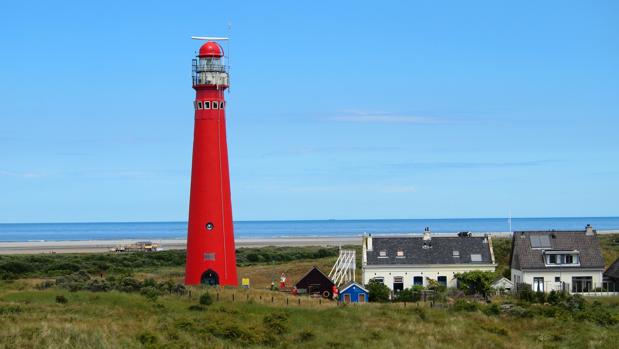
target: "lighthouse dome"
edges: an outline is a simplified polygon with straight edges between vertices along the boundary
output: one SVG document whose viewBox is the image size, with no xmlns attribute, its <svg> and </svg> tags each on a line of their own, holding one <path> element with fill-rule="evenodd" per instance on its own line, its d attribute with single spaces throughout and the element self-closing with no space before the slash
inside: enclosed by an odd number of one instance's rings
<svg viewBox="0 0 619 349">
<path fill-rule="evenodd" d="M 223 49 L 218 43 L 211 41 L 204 43 L 200 48 L 198 56 L 201 57 L 222 57 L 223 55 Z"/>
</svg>

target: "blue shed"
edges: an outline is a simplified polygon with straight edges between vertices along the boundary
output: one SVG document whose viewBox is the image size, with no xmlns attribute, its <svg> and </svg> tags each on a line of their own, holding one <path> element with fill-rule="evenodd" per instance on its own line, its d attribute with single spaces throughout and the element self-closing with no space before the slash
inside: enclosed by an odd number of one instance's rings
<svg viewBox="0 0 619 349">
<path fill-rule="evenodd" d="M 363 303 L 368 302 L 369 296 L 369 291 L 359 284 L 351 281 L 343 286 L 343 287 L 339 292 L 339 300 L 345 303 Z"/>
</svg>

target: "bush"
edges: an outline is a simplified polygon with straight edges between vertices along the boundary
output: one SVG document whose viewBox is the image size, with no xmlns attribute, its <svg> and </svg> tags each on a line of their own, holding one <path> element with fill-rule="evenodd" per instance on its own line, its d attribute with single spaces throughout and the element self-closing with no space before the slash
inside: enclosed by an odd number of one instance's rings
<svg viewBox="0 0 619 349">
<path fill-rule="evenodd" d="M 493 303 L 483 307 L 483 309 L 482 310 L 485 315 L 490 316 L 495 316 L 500 315 L 500 308 L 497 304 Z"/>
<path fill-rule="evenodd" d="M 385 302 L 389 301 L 390 290 L 387 286 L 380 282 L 374 281 L 376 280 L 371 280 L 369 284 L 366 285 L 366 287 L 369 292 L 369 302 Z"/>
<path fill-rule="evenodd" d="M 458 299 L 454 304 L 453 309 L 456 311 L 460 311 L 473 312 L 478 311 L 480 307 L 479 303 L 472 301 L 468 301 L 464 299 Z"/>
<path fill-rule="evenodd" d="M 268 315 L 263 318 L 263 323 L 266 328 L 271 332 L 280 335 L 285 334 L 288 330 L 286 323 L 287 318 L 288 320 L 288 315 L 285 313 L 279 312 L 275 312 Z"/>
<path fill-rule="evenodd" d="M 518 285 L 516 296 L 519 299 L 528 302 L 533 302 L 535 298 L 535 295 L 532 289 L 531 285 L 522 283 Z"/>
<path fill-rule="evenodd" d="M 145 286 L 147 287 L 144 287 L 140 290 L 140 294 L 152 301 L 156 301 L 159 296 L 161 295 L 159 289 L 158 291 L 155 287 L 149 286 Z"/>
<path fill-rule="evenodd" d="M 397 301 L 406 302 L 416 302 L 420 300 L 421 298 L 421 293 L 422 291 L 415 287 L 419 287 L 417 286 L 413 287 L 414 288 L 408 288 L 401 291 L 396 294 L 396 299 Z"/>
<path fill-rule="evenodd" d="M 202 294 L 199 299 L 199 303 L 206 306 L 210 305 L 213 303 L 213 299 L 209 292 Z"/>
<path fill-rule="evenodd" d="M 63 295 L 57 295 L 55 298 L 56 303 L 62 304 L 66 304 L 68 303 L 68 299 Z"/>
<path fill-rule="evenodd" d="M 455 276 L 459 282 L 459 288 L 463 290 L 468 294 L 479 294 L 486 298 L 490 292 L 492 283 L 496 277 L 493 272 L 475 270 L 467 272 L 455 274 Z"/>
</svg>

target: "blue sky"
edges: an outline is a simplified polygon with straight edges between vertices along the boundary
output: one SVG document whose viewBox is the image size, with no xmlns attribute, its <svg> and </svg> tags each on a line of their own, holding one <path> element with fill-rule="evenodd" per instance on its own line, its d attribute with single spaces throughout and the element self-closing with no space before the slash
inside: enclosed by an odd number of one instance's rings
<svg viewBox="0 0 619 349">
<path fill-rule="evenodd" d="M 191 60 L 200 43 L 189 39 L 190 35 L 227 35 L 230 22 L 231 83 L 227 111 L 234 215 L 237 220 L 293 219 L 503 217 L 511 210 L 514 217 L 561 216 L 611 216 L 619 214 L 619 4 L 615 1 L 538 1 L 506 3 L 493 1 L 329 2 L 128 2 L 42 2 L 22 1 L 3 4 L 0 20 L 0 222 L 145 221 L 185 220 L 187 215 L 193 122 Z"/>
</svg>

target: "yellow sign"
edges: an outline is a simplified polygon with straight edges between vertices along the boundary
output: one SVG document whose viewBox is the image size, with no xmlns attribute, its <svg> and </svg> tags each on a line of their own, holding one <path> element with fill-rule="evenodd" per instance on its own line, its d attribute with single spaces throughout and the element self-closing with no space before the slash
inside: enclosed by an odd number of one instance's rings
<svg viewBox="0 0 619 349">
<path fill-rule="evenodd" d="M 242 278 L 242 285 L 243 287 L 247 287 L 247 289 L 250 285 L 250 279 L 248 278 Z"/>
</svg>

